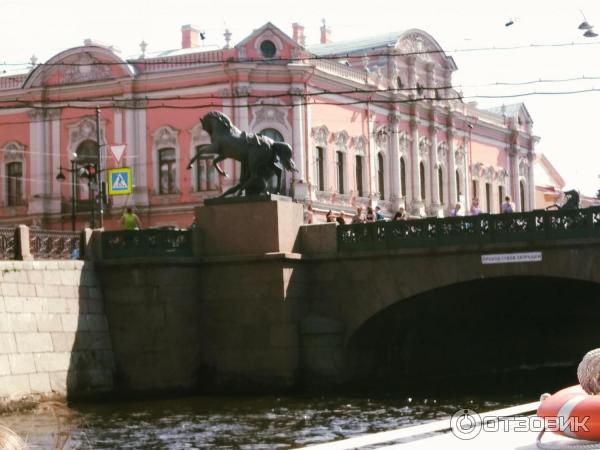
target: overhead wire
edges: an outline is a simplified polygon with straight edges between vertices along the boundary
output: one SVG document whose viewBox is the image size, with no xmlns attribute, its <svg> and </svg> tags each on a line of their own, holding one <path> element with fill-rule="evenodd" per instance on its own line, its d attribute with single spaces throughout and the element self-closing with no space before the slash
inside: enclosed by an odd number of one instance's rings
<svg viewBox="0 0 600 450">
<path fill-rule="evenodd" d="M 61 62 L 52 63 L 48 62 L 32 64 L 31 62 L 12 63 L 2 62 L 0 66 L 15 67 L 60 66 L 80 66 L 138 64 L 163 64 L 178 65 L 201 64 L 242 63 L 267 62 L 285 62 L 290 63 L 302 61 L 329 60 L 352 59 L 360 60 L 365 57 L 400 57 L 426 55 L 502 51 L 508 51 L 530 49 L 577 47 L 595 46 L 600 45 L 599 41 L 583 42 L 572 42 L 542 43 L 533 43 L 508 46 L 493 46 L 449 49 L 432 49 L 412 51 L 395 51 L 377 52 L 375 47 L 350 52 L 322 55 L 310 54 L 310 46 L 306 51 L 307 55 L 285 58 L 281 57 L 265 58 L 259 58 L 241 57 L 213 58 L 209 61 L 174 61 L 169 58 L 178 57 L 189 57 L 206 53 L 224 52 L 229 49 L 213 49 L 202 51 L 200 46 L 198 52 L 181 55 L 168 55 L 143 58 L 130 58 L 117 61 Z"/>
</svg>

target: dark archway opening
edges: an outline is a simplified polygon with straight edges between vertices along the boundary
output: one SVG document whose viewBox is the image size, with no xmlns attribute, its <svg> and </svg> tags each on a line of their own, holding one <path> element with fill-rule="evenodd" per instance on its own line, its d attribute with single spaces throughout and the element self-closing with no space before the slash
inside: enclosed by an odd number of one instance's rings
<svg viewBox="0 0 600 450">
<path fill-rule="evenodd" d="M 365 323 L 350 339 L 346 347 L 347 374 L 352 385 L 433 394 L 465 394 L 496 393 L 526 395 L 536 395 L 577 383 L 576 368 L 583 355 L 589 350 L 600 346 L 600 329 L 597 318 L 600 311 L 600 284 L 566 279 L 535 277 L 508 277 L 472 281 L 434 290 L 399 302 L 385 309 Z"/>
</svg>

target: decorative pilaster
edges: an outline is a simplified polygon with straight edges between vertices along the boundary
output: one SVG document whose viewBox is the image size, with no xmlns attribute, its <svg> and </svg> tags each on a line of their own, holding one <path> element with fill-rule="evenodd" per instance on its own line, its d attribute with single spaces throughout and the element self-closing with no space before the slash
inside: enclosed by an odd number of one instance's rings
<svg viewBox="0 0 600 450">
<path fill-rule="evenodd" d="M 304 129 L 303 110 L 304 90 L 301 85 L 292 86 L 291 94 L 292 98 L 293 121 L 292 126 L 293 142 L 292 146 L 293 150 L 293 157 L 298 173 L 294 175 L 294 186 L 293 190 L 295 199 L 303 201 L 307 200 L 309 196 L 308 186 L 306 176 L 306 170 Z"/>
<path fill-rule="evenodd" d="M 135 100 L 130 103 L 130 107 L 125 110 L 125 132 L 128 148 L 128 163 L 133 166 L 132 174 L 133 182 L 133 200 L 135 206 L 148 205 L 147 153 L 146 124 L 146 111 L 145 107 L 146 103 L 142 100 Z"/>
<path fill-rule="evenodd" d="M 399 154 L 400 140 L 400 118 L 397 112 L 391 112 L 389 120 L 391 127 L 390 156 L 389 161 L 391 172 L 390 170 L 391 178 L 391 188 L 390 192 L 393 211 L 397 211 L 401 204 L 400 179 Z"/>
<path fill-rule="evenodd" d="M 430 163 L 429 165 L 430 169 L 431 191 L 432 194 L 431 199 L 431 215 L 437 216 L 441 208 L 441 203 L 439 185 L 439 176 L 438 145 L 437 132 L 438 134 L 439 128 L 432 122 L 429 127 L 430 131 L 431 148 L 430 155 Z"/>
<path fill-rule="evenodd" d="M 377 147 L 375 139 L 375 135 L 374 126 L 375 126 L 374 119 L 369 113 L 367 119 L 369 122 L 369 129 L 371 132 L 369 136 L 368 153 L 368 174 L 367 181 L 369 179 L 368 192 L 369 197 L 375 197 L 374 193 L 378 192 L 377 156 Z"/>
<path fill-rule="evenodd" d="M 49 192 L 49 184 L 47 181 L 49 143 L 49 129 L 46 114 L 46 110 L 34 110 L 29 112 L 30 126 L 30 150 L 29 154 L 30 158 L 31 177 L 29 182 L 30 186 L 31 197 L 28 203 L 28 214 L 44 214 L 44 201 Z"/>
<path fill-rule="evenodd" d="M 514 203 L 515 207 L 515 211 L 521 211 L 520 189 L 519 180 L 518 155 L 518 151 L 515 144 L 512 144 L 509 150 L 510 174 L 511 183 L 512 191 L 512 199 Z"/>
<path fill-rule="evenodd" d="M 420 192 L 419 155 L 419 142 L 418 119 L 417 117 L 412 117 L 410 121 L 410 128 L 412 141 L 410 159 L 411 187 L 412 191 L 411 206 L 411 212 L 414 214 L 420 215 L 422 211 L 423 202 L 420 197 Z"/>
<path fill-rule="evenodd" d="M 448 197 L 449 201 L 447 206 L 448 210 L 453 209 L 459 197 L 457 190 L 457 177 L 455 155 L 455 129 L 450 125 L 447 130 L 448 158 L 448 186 L 449 184 Z"/>
<path fill-rule="evenodd" d="M 527 156 L 529 164 L 528 165 L 528 174 L 527 178 L 528 196 L 528 210 L 530 211 L 536 209 L 536 204 L 534 172 L 535 153 L 529 152 Z"/>
<path fill-rule="evenodd" d="M 60 212 L 61 184 L 59 180 L 56 180 L 56 176 L 59 172 L 60 165 L 61 141 L 60 114 L 60 110 L 53 110 L 49 113 L 51 134 L 51 167 L 49 173 L 49 181 L 51 184 L 49 192 L 51 192 L 52 198 L 58 200 L 57 204 L 51 204 L 50 209 L 54 212 Z"/>
</svg>

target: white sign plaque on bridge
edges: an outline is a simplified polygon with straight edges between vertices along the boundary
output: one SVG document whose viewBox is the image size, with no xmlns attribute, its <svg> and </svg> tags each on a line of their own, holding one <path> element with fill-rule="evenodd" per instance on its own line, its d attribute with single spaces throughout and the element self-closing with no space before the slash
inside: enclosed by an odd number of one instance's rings
<svg viewBox="0 0 600 450">
<path fill-rule="evenodd" d="M 542 262 L 542 252 L 527 252 L 525 253 L 518 253 L 496 254 L 482 255 L 481 260 L 482 264 L 496 264 L 517 263 Z"/>
</svg>

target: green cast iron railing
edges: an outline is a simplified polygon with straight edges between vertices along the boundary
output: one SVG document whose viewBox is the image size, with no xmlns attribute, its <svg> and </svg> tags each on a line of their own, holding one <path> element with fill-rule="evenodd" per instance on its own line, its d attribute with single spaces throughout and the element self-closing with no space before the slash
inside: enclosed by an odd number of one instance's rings
<svg viewBox="0 0 600 450">
<path fill-rule="evenodd" d="M 102 247 L 102 255 L 103 259 L 125 258 L 136 257 L 160 257 L 164 256 L 183 257 L 189 257 L 193 256 L 192 244 L 192 230 L 180 230 L 146 229 L 147 230 L 119 231 L 107 231 L 102 233 L 101 243 Z"/>
<path fill-rule="evenodd" d="M 492 215 L 488 214 L 462 217 L 434 218 L 387 222 L 381 221 L 362 224 L 340 225 L 337 229 L 337 239 L 338 251 L 364 251 L 403 248 L 436 247 L 437 246 L 539 240 L 573 239 L 595 237 L 600 238 L 600 207 L 592 207 L 584 209 L 558 210 L 538 210 L 530 212 Z"/>
</svg>

